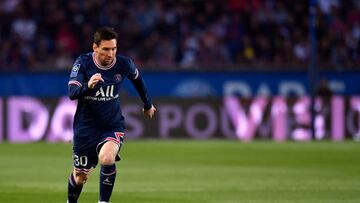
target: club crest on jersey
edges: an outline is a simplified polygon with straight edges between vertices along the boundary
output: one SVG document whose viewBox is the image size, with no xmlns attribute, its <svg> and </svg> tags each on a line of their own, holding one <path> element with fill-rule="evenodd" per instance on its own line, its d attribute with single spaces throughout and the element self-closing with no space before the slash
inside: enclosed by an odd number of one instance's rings
<svg viewBox="0 0 360 203">
<path fill-rule="evenodd" d="M 72 69 L 70 77 L 77 77 L 78 72 L 80 68 L 80 64 L 74 64 L 72 68 Z"/>
<path fill-rule="evenodd" d="M 123 79 L 122 78 L 121 74 L 117 74 L 113 76 L 115 77 L 114 78 L 115 82 L 119 82 Z"/>
</svg>

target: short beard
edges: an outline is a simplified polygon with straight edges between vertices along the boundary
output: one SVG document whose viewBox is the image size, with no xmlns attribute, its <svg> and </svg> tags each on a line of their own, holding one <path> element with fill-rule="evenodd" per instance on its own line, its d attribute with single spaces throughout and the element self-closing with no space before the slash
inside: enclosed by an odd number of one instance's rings
<svg viewBox="0 0 360 203">
<path fill-rule="evenodd" d="M 111 60 L 108 64 L 106 60 L 102 61 L 100 64 L 103 66 L 107 66 L 111 64 L 113 60 Z"/>
</svg>

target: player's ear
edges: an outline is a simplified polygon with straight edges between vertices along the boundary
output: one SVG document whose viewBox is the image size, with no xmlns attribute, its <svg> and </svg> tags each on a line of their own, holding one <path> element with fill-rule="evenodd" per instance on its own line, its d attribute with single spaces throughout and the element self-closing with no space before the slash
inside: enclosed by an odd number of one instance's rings
<svg viewBox="0 0 360 203">
<path fill-rule="evenodd" d="M 93 51 L 96 51 L 98 47 L 99 46 L 95 43 L 93 43 Z"/>
</svg>

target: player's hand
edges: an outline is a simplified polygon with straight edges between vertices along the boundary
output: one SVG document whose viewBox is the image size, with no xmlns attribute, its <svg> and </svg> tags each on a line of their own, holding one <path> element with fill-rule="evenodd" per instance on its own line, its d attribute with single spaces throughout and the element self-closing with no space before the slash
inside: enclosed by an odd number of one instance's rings
<svg viewBox="0 0 360 203">
<path fill-rule="evenodd" d="M 156 109 L 153 105 L 152 105 L 150 109 L 145 110 L 144 108 L 143 110 L 144 114 L 150 118 L 150 119 L 155 115 Z"/>
<path fill-rule="evenodd" d="M 105 82 L 104 81 L 100 73 L 95 73 L 97 74 L 92 75 L 88 83 L 88 87 L 91 89 L 93 89 L 99 81 Z"/>
</svg>

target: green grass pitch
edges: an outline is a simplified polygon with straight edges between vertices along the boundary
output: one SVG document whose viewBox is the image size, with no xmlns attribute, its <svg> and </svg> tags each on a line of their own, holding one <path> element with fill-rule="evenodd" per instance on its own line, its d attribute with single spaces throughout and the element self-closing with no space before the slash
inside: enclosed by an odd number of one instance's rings
<svg viewBox="0 0 360 203">
<path fill-rule="evenodd" d="M 112 198 L 112 203 L 284 203 L 356 203 L 360 202 L 360 142 L 343 142 L 339 143 L 327 142 L 285 143 L 263 142 L 242 143 L 237 141 L 215 140 L 200 141 L 188 140 L 128 140 L 121 152 L 123 160 L 117 164 L 118 174 Z M 67 179 L 72 167 L 71 144 L 48 144 L 44 143 L 26 144 L 13 144 L 1 143 L 0 148 L 0 203 L 66 203 Z M 93 172 L 80 197 L 80 203 L 96 203 L 98 195 L 98 167 Z"/>
</svg>

